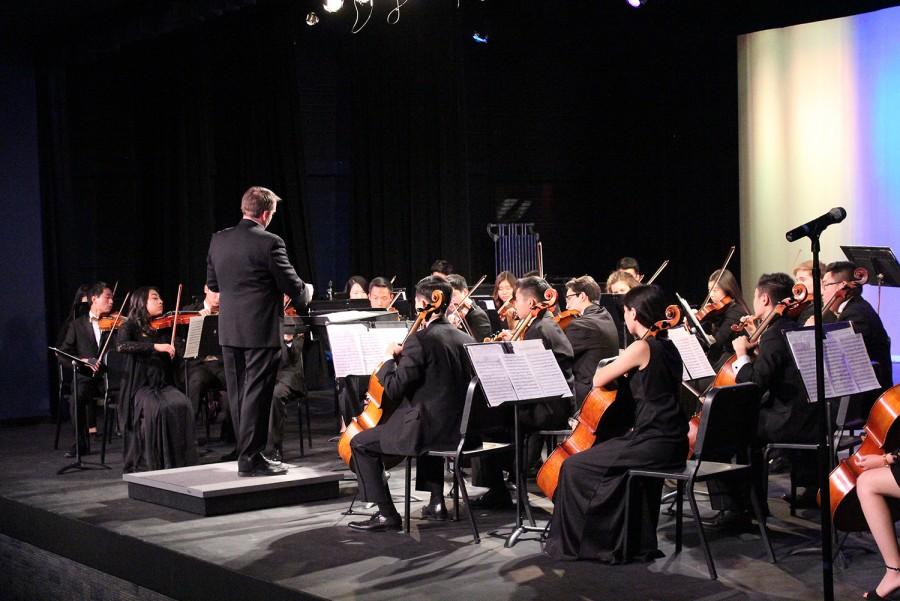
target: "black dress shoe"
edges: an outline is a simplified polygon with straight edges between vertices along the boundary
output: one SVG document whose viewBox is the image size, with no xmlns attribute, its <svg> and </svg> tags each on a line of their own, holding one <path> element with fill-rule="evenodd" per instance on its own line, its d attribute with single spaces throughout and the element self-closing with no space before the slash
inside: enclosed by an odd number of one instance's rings
<svg viewBox="0 0 900 601">
<path fill-rule="evenodd" d="M 388 531 L 394 531 L 402 529 L 402 520 L 400 515 L 396 514 L 392 516 L 385 516 L 377 512 L 367 520 L 356 522 L 350 522 L 347 526 L 355 530 L 371 532 Z"/>
<path fill-rule="evenodd" d="M 448 512 L 445 505 L 442 503 L 438 503 L 434 505 L 426 505 L 422 510 L 421 515 L 421 519 L 431 521 L 444 521 L 448 520 Z"/>
<path fill-rule="evenodd" d="M 225 462 L 236 461 L 238 457 L 238 453 L 237 450 L 234 450 L 224 455 L 220 458 L 220 462 Z"/>
<path fill-rule="evenodd" d="M 278 465 L 283 463 L 283 458 L 281 450 L 275 449 L 271 452 L 263 454 L 263 458 L 267 461 L 274 464 Z"/>
<path fill-rule="evenodd" d="M 470 507 L 477 509 L 508 509 L 513 507 L 513 502 L 508 491 L 504 489 L 501 490 L 490 490 L 478 499 L 470 501 Z"/>
<path fill-rule="evenodd" d="M 273 464 L 263 460 L 262 462 L 258 462 L 251 468 L 247 470 L 239 470 L 238 475 L 243 477 L 276 476 L 286 474 L 288 470 L 287 468 L 280 465 Z"/>
</svg>

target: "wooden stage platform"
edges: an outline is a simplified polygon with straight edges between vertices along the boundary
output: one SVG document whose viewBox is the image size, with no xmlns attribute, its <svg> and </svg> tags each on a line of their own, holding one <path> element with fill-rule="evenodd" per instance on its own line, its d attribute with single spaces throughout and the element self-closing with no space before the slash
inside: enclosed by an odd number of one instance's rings
<svg viewBox="0 0 900 601">
<path fill-rule="evenodd" d="M 768 563 L 755 530 L 739 533 L 708 531 L 720 578 L 710 582 L 692 525 L 685 522 L 685 551 L 673 556 L 674 518 L 662 515 L 658 539 L 666 557 L 653 563 L 609 566 L 585 562 L 553 562 L 544 556 L 535 535 L 529 535 L 510 550 L 502 546 L 514 523 L 513 511 L 479 511 L 478 517 L 483 536 L 482 544 L 473 544 L 467 521 L 442 523 L 412 520 L 412 533 L 357 533 L 348 529 L 344 514 L 357 488 L 351 479 L 339 482 L 339 497 L 210 517 L 131 499 L 121 473 L 121 440 L 114 440 L 108 459 L 113 469 L 56 476 L 56 470 L 66 463 L 61 451 L 52 451 L 52 424 L 0 428 L 0 588 L 0 599 L 123 599 L 201 601 L 248 601 L 252 599 L 433 600 L 689 600 L 816 600 L 821 598 L 821 564 L 817 554 L 789 555 L 790 550 L 818 543 L 818 513 L 806 510 L 791 518 L 783 500 L 786 477 L 773 476 L 770 497 L 772 539 L 779 563 Z M 327 397 L 313 404 L 313 448 L 301 459 L 295 423 L 288 435 L 287 461 L 322 474 L 342 475 L 333 443 L 326 442 L 335 426 Z M 835 566 L 836 598 L 857 599 L 881 577 L 881 563 L 878 554 L 854 549 L 849 552 L 850 567 Z M 211 442 L 201 460 L 207 465 L 231 449 Z M 534 493 L 535 518 L 544 520 L 553 506 Z M 853 535 L 854 546 L 875 549 L 868 535 Z M 390 480 L 395 494 L 402 495 L 402 468 Z M 413 503 L 414 518 L 423 504 Z"/>
</svg>

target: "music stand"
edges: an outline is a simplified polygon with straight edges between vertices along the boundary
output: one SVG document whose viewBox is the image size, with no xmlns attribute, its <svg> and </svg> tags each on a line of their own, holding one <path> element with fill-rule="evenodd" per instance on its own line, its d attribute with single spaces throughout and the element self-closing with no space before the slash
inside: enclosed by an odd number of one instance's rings
<svg viewBox="0 0 900 601">
<path fill-rule="evenodd" d="M 870 278 L 875 278 L 877 287 L 877 302 L 876 309 L 880 314 L 881 286 L 900 287 L 900 264 L 890 247 L 858 246 L 840 246 L 844 253 L 852 263 L 867 270 Z"/>
<path fill-rule="evenodd" d="M 65 358 L 71 360 L 72 370 L 72 388 L 74 412 L 71 418 L 73 422 L 73 428 L 75 435 L 75 461 L 72 463 L 61 468 L 57 471 L 57 475 L 63 475 L 71 471 L 79 471 L 103 469 L 112 469 L 108 465 L 101 463 L 86 462 L 82 460 L 79 442 L 78 421 L 79 404 L 78 399 L 78 383 L 77 379 L 79 367 L 89 368 L 90 363 L 54 347 L 47 347 L 51 350 L 60 358 Z"/>
</svg>

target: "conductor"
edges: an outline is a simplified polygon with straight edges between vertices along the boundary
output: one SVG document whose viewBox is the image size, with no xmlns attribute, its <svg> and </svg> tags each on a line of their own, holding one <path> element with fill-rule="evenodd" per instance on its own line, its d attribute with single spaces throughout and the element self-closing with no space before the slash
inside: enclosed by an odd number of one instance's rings
<svg viewBox="0 0 900 601">
<path fill-rule="evenodd" d="M 280 198 L 269 189 L 253 186 L 244 193 L 241 203 L 242 219 L 236 226 L 218 232 L 212 235 L 207 258 L 207 286 L 211 291 L 220 292 L 219 339 L 222 349 L 227 392 L 237 438 L 238 469 L 240 476 L 262 476 L 284 474 L 287 470 L 280 464 L 268 461 L 263 455 L 267 441 L 270 409 L 280 358 L 281 337 L 282 293 L 287 294 L 298 308 L 307 304 L 311 295 L 288 259 L 284 242 L 278 235 L 265 231 L 275 214 Z"/>
</svg>

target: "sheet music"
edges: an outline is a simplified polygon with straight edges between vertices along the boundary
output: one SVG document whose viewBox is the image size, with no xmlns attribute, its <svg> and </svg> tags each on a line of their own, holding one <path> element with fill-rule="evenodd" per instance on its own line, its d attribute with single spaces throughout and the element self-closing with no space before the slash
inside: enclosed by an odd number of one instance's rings
<svg viewBox="0 0 900 601">
<path fill-rule="evenodd" d="M 344 323 L 352 321 L 357 321 L 374 318 L 380 316 L 385 315 L 385 311 L 370 311 L 351 310 L 345 311 L 324 314 L 319 316 L 326 319 L 328 323 L 335 324 Z"/>
<path fill-rule="evenodd" d="M 552 351 L 544 349 L 540 352 L 530 352 L 522 355 L 526 360 L 540 387 L 541 391 L 540 396 L 556 396 L 569 397 L 573 396 L 565 377 L 560 369 Z"/>
<path fill-rule="evenodd" d="M 402 344 L 408 329 L 400 327 L 392 327 L 390 328 L 367 328 L 365 333 L 360 339 L 366 367 L 366 373 L 373 373 L 383 361 L 387 355 L 387 350 L 391 344 Z"/>
<path fill-rule="evenodd" d="M 528 340 L 519 340 L 511 343 L 514 353 L 518 353 L 522 354 L 534 352 L 542 352 L 546 350 L 541 339 L 530 339 Z"/>
<path fill-rule="evenodd" d="M 495 407 L 507 401 L 518 399 L 517 394 L 503 364 L 504 353 L 501 344 L 483 344 L 481 345 L 472 345 L 467 347 L 469 354 L 483 390 L 490 406 Z"/>
<path fill-rule="evenodd" d="M 203 326 L 205 316 L 196 316 L 190 318 L 189 325 L 184 354 L 184 359 L 193 359 L 199 357 L 199 349 L 202 336 Z"/>
<path fill-rule="evenodd" d="M 852 336 L 838 338 L 836 342 L 840 345 L 845 357 L 854 381 L 859 391 L 863 392 L 880 388 L 880 384 L 877 379 L 865 346 L 862 334 L 858 333 Z"/>
<path fill-rule="evenodd" d="M 786 336 L 789 346 L 806 389 L 810 402 L 817 402 L 815 343 L 815 335 L 813 330 L 795 330 L 786 332 Z M 830 384 L 826 374 L 825 386 L 826 397 L 833 398 L 833 393 L 830 389 Z"/>
<path fill-rule="evenodd" d="M 831 391 L 828 392 L 828 398 L 838 397 L 855 394 L 860 392 L 853 378 L 850 367 L 841 348 L 840 342 L 841 338 L 827 336 L 823 349 L 824 353 L 826 380 L 826 390 L 831 386 Z"/>
<path fill-rule="evenodd" d="M 359 339 L 367 329 L 364 324 L 343 324 L 341 325 L 330 325 L 326 326 L 329 341 L 332 352 L 333 362 L 336 377 L 345 377 L 349 375 L 363 375 L 370 374 L 372 370 L 367 370 L 364 356 Z"/>
<path fill-rule="evenodd" d="M 668 335 L 680 354 L 683 364 L 683 382 L 708 377 L 715 377 L 716 374 L 696 337 L 683 328 L 678 327 L 669 330 Z"/>
<path fill-rule="evenodd" d="M 510 379 L 515 390 L 517 399 L 524 399 L 539 398 L 544 396 L 542 388 L 530 367 L 530 366 L 525 354 L 505 354 L 502 358 L 502 363 Z"/>
</svg>

